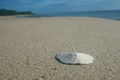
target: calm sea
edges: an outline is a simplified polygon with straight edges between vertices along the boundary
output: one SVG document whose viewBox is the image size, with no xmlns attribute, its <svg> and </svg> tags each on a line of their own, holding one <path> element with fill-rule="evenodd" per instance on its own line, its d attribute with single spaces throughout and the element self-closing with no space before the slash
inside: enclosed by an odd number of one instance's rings
<svg viewBox="0 0 120 80">
<path fill-rule="evenodd" d="M 120 19 L 120 10 L 109 10 L 107 11 L 93 11 L 79 12 L 71 12 L 63 13 L 59 13 L 45 14 L 38 14 L 27 16 L 24 17 L 93 17 L 98 18 L 111 19 Z"/>
</svg>

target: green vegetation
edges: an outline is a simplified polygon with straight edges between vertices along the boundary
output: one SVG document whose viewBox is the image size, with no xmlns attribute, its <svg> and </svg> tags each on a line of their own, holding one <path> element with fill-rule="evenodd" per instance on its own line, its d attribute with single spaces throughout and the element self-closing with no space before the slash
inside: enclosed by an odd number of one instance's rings
<svg viewBox="0 0 120 80">
<path fill-rule="evenodd" d="M 34 14 L 30 11 L 22 12 L 17 12 L 14 10 L 12 10 L 0 9 L 0 16 L 4 16 L 13 15 L 29 15 Z"/>
</svg>

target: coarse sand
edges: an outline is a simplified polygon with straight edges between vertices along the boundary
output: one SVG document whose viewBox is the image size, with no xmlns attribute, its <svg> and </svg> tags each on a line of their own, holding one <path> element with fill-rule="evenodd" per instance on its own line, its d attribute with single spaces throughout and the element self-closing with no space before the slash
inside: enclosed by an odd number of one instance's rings
<svg viewBox="0 0 120 80">
<path fill-rule="evenodd" d="M 81 17 L 54 17 L 32 18 L 20 18 L 12 16 L 12 17 L 6 16 L 8 17 L 0 17 L 0 80 L 120 80 L 120 21 L 95 18 Z M 67 53 L 69 52 L 73 52 L 88 53 L 88 54 L 93 56 L 95 61 L 91 64 L 87 65 L 68 65 L 59 63 L 55 58 L 56 55 L 62 53 Z"/>
</svg>

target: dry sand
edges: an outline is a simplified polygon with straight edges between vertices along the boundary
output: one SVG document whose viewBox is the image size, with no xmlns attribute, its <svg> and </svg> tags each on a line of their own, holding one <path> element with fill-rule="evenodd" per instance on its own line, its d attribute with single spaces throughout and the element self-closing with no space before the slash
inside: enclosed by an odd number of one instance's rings
<svg viewBox="0 0 120 80">
<path fill-rule="evenodd" d="M 51 17 L 41 18 L 18 18 L 11 16 L 13 17 L 0 17 L 0 80 L 120 80 L 120 21 L 93 18 L 79 17 L 55 17 L 49 18 Z M 62 64 L 55 60 L 56 55 L 61 53 L 65 53 L 66 52 L 83 52 L 92 55 L 95 59 L 93 63 L 88 65 L 68 65 Z"/>
</svg>

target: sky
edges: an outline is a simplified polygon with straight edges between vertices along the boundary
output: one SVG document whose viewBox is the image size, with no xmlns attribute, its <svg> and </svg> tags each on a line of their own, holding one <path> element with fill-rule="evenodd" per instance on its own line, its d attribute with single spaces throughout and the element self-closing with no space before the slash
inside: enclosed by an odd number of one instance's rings
<svg viewBox="0 0 120 80">
<path fill-rule="evenodd" d="M 11 10 L 22 11 L 29 11 L 29 10 L 33 12 L 34 13 L 50 13 L 65 12 L 70 12 L 85 11 L 91 11 L 106 10 L 120 10 L 120 0 L 0 0 L 0 9 L 4 8 L 5 9 Z"/>
</svg>

